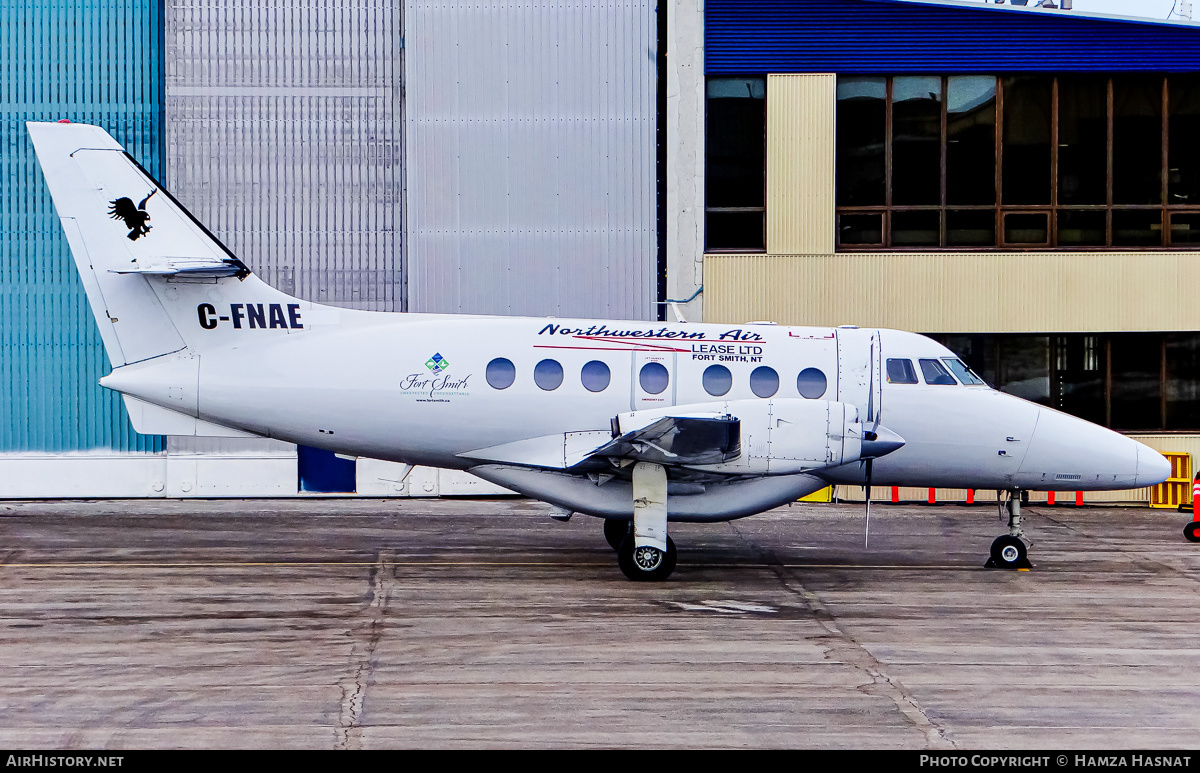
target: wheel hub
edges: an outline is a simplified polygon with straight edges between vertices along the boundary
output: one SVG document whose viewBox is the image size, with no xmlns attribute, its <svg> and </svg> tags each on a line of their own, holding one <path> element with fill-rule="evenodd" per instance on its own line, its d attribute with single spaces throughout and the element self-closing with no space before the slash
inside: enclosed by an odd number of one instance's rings
<svg viewBox="0 0 1200 773">
<path fill-rule="evenodd" d="M 635 549 L 633 556 L 635 565 L 642 571 L 653 571 L 661 565 L 664 559 L 664 553 L 656 548 L 648 546 L 643 546 Z"/>
<path fill-rule="evenodd" d="M 1009 545 L 1003 548 L 1001 552 L 1002 558 L 1007 562 L 1011 563 L 1016 561 L 1019 556 L 1019 552 L 1015 546 Z"/>
</svg>

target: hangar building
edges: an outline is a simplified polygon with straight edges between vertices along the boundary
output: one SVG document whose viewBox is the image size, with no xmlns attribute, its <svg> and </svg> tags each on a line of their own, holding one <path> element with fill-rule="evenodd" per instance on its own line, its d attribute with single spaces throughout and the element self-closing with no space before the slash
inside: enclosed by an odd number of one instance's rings
<svg viewBox="0 0 1200 773">
<path fill-rule="evenodd" d="M 687 226 L 703 234 L 702 271 L 704 319 L 901 328 L 934 335 L 956 351 L 989 382 L 1001 389 L 1124 432 L 1161 450 L 1200 453 L 1200 318 L 1194 298 L 1200 278 L 1200 28 L 955 3 L 882 0 L 708 0 L 704 5 L 703 85 L 705 125 L 689 173 L 704 178 L 704 195 Z M 689 286 L 671 288 L 686 299 Z"/>
<path fill-rule="evenodd" d="M 473 478 L 328 455 L 272 441 L 138 436 L 117 397 L 95 384 L 108 366 L 21 123 L 65 118 L 102 124 L 265 280 L 301 297 L 354 308 L 654 319 L 668 298 L 690 319 L 898 327 L 938 335 L 998 387 L 1134 435 L 1161 450 L 1200 452 L 1200 338 L 1190 305 L 1200 228 L 1200 29 L 940 0 L 677 0 L 660 9 L 646 0 L 457 3 L 450 0 L 99 0 L 67 5 L 14 0 L 1 6 L 6 196 L 0 220 L 0 496 L 238 496 L 333 492 L 402 496 L 491 490 Z"/>
<path fill-rule="evenodd" d="M 649 0 L 611 0 L 603 3 L 416 0 L 90 0 L 77 4 L 11 0 L 0 4 L 5 190 L 0 222 L 0 496 L 246 496 L 328 491 L 396 495 L 496 489 L 474 478 L 361 460 L 357 464 L 320 451 L 264 440 L 140 436 L 133 432 L 120 397 L 96 385 L 108 365 L 23 123 L 65 119 L 101 124 L 265 281 L 307 299 L 351 308 L 647 319 L 656 316 L 660 271 L 656 189 L 656 8 Z"/>
</svg>

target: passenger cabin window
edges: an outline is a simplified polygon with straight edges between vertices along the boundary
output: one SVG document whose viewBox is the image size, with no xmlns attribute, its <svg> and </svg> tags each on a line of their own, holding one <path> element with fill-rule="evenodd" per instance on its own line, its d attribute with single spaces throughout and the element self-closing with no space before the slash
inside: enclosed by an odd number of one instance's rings
<svg viewBox="0 0 1200 773">
<path fill-rule="evenodd" d="M 536 385 L 540 388 L 546 391 L 552 391 L 558 388 L 562 384 L 563 378 L 563 370 L 561 364 L 554 360 L 550 359 L 545 359 L 536 364 L 534 371 L 534 380 Z"/>
<path fill-rule="evenodd" d="M 728 393 L 732 385 L 732 375 L 729 369 L 722 365 L 709 365 L 702 374 L 702 386 L 710 396 L 722 396 Z"/>
<path fill-rule="evenodd" d="M 605 363 L 598 361 L 589 361 L 583 367 L 581 373 L 581 380 L 584 387 L 591 392 L 600 392 L 606 389 L 610 384 L 611 374 L 609 367 Z"/>
<path fill-rule="evenodd" d="M 772 368 L 765 366 L 760 366 L 752 371 L 750 378 L 750 384 L 752 392 L 757 396 L 761 398 L 765 398 L 773 396 L 778 390 L 779 384 L 779 378 L 777 372 Z"/>
<path fill-rule="evenodd" d="M 886 366 L 888 383 L 895 384 L 915 384 L 919 383 L 916 375 L 915 369 L 910 359 L 888 359 Z"/>
<path fill-rule="evenodd" d="M 962 384 L 967 385 L 985 385 L 985 382 L 966 366 L 962 361 L 955 358 L 942 358 L 942 360 L 949 368 Z"/>
<path fill-rule="evenodd" d="M 824 373 L 816 368 L 806 368 L 799 373 L 797 379 L 797 390 L 802 397 L 809 399 L 817 399 L 823 396 L 827 388 L 827 379 Z"/>
<path fill-rule="evenodd" d="M 935 359 L 920 359 L 920 364 L 925 382 L 930 385 L 957 385 L 956 381 L 949 373 L 939 360 Z"/>
<path fill-rule="evenodd" d="M 505 358 L 495 358 L 486 365 L 485 378 L 488 384 L 495 389 L 502 390 L 511 386 L 515 382 L 516 370 L 513 362 Z"/>
<path fill-rule="evenodd" d="M 666 390 L 669 383 L 669 373 L 666 367 L 660 363 L 652 362 L 644 365 L 639 372 L 639 382 L 643 391 L 650 394 L 659 394 Z"/>
</svg>

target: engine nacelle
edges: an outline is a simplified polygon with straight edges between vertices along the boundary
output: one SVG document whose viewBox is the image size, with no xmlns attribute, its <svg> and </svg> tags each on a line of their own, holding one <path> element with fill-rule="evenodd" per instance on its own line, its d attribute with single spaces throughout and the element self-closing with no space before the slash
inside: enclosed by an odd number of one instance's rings
<svg viewBox="0 0 1200 773">
<path fill-rule="evenodd" d="M 741 454 L 737 459 L 716 464 L 683 465 L 693 469 L 729 474 L 791 474 L 835 466 L 860 459 L 864 427 L 858 422 L 858 410 L 854 405 L 832 401 L 784 398 L 720 401 L 625 413 L 618 416 L 621 431 L 626 432 L 650 425 L 661 418 L 674 416 L 728 414 L 741 420 Z"/>
</svg>

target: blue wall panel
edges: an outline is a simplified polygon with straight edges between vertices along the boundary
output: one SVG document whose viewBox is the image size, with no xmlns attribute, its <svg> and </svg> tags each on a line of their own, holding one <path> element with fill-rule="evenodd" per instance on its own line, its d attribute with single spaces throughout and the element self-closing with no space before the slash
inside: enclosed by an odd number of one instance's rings
<svg viewBox="0 0 1200 773">
<path fill-rule="evenodd" d="M 160 451 L 163 438 L 134 433 L 119 397 L 96 384 L 111 369 L 23 122 L 66 119 L 102 125 L 155 176 L 163 179 L 162 114 L 163 101 L 162 0 L 0 0 L 0 172 L 3 180 L 0 207 L 0 451 L 65 451 L 101 448 L 134 451 Z"/>
<path fill-rule="evenodd" d="M 831 72 L 842 73 L 986 73 L 1096 71 L 1200 72 L 1200 29 L 1157 23 L 1116 21 L 1069 15 L 1006 9 L 922 5 L 892 0 L 705 0 L 706 74 Z"/>
</svg>

